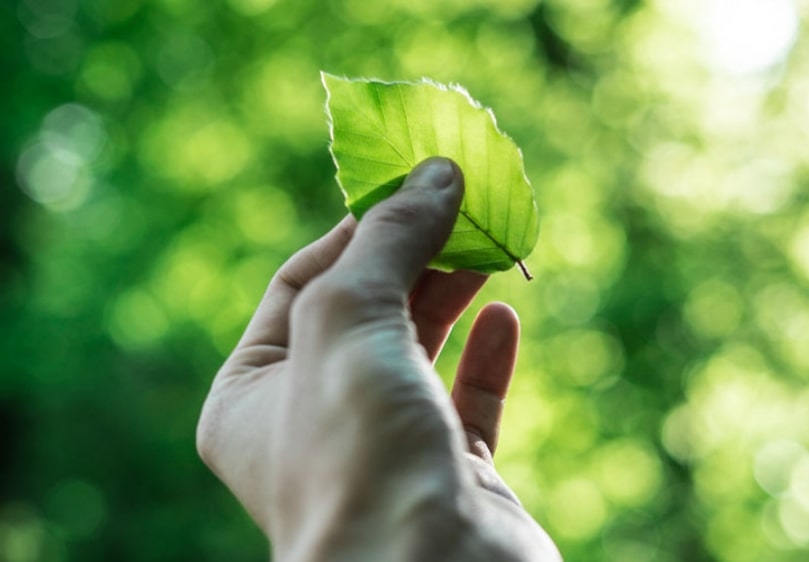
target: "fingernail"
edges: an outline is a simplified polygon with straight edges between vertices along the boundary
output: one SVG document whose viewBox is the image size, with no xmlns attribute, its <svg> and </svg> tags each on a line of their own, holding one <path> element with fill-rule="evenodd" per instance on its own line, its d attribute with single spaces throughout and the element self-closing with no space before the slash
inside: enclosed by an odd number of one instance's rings
<svg viewBox="0 0 809 562">
<path fill-rule="evenodd" d="M 436 189 L 443 189 L 452 185 L 456 177 L 456 166 L 451 160 L 441 157 L 432 157 L 425 160 L 415 167 L 408 177 L 406 182 L 405 188 L 419 186 L 430 187 Z"/>
</svg>

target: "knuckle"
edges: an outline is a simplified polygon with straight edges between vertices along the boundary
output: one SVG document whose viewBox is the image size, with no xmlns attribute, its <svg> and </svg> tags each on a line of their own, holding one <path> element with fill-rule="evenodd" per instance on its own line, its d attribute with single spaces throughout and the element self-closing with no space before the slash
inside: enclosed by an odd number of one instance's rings
<svg viewBox="0 0 809 562">
<path fill-rule="evenodd" d="M 402 297 L 387 283 L 380 280 L 350 276 L 325 275 L 307 285 L 301 292 L 293 305 L 292 314 L 294 318 L 322 323 L 343 318 L 349 315 L 367 314 L 379 309 L 381 305 L 392 303 L 401 306 Z"/>
<path fill-rule="evenodd" d="M 308 285 L 301 293 L 298 301 L 299 307 L 311 312 L 323 311 L 324 307 L 357 306 L 364 304 L 368 297 L 360 285 L 343 279 L 335 279 L 330 276 L 321 278 Z"/>
</svg>

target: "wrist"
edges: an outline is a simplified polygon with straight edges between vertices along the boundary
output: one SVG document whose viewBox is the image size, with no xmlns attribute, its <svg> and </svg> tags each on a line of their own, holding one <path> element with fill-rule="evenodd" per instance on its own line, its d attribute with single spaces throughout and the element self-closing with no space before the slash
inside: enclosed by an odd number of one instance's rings
<svg viewBox="0 0 809 562">
<path fill-rule="evenodd" d="M 394 562 L 441 560 L 453 560 L 451 553 L 465 540 L 474 535 L 470 506 L 464 504 L 469 498 L 467 486 L 462 486 L 457 476 L 448 471 L 442 475 L 431 473 L 413 474 L 388 483 L 384 491 L 374 486 L 331 494 L 327 501 L 320 501 L 305 510 L 306 515 L 298 520 L 306 523 L 294 529 L 288 526 L 286 536 L 273 537 L 276 557 L 287 562 L 353 562 L 359 560 L 384 560 Z"/>
</svg>

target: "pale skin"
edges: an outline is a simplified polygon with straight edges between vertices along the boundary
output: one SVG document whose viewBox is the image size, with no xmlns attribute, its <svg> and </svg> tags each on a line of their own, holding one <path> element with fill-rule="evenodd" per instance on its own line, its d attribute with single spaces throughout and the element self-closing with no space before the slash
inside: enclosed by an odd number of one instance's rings
<svg viewBox="0 0 809 562">
<path fill-rule="evenodd" d="M 295 254 L 276 274 L 242 338 L 214 380 L 198 425 L 197 444 L 202 458 L 236 496 L 272 542 L 275 559 L 286 562 L 355 561 L 516 561 L 557 562 L 561 559 L 552 541 L 525 511 L 494 469 L 493 461 L 504 403 L 517 355 L 520 322 L 509 306 L 495 302 L 481 309 L 470 334 L 449 396 L 432 367 L 453 325 L 487 279 L 482 274 L 460 271 L 451 274 L 425 269 L 449 236 L 463 193 L 463 174 L 452 161 L 432 157 L 416 167 L 396 194 L 369 211 L 359 224 L 349 216 L 322 238 Z"/>
</svg>

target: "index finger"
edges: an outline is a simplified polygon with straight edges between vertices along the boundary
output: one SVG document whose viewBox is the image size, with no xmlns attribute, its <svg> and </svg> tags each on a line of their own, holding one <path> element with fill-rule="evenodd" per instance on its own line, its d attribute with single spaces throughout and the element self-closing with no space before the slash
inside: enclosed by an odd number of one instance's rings
<svg viewBox="0 0 809 562">
<path fill-rule="evenodd" d="M 293 301 L 301 289 L 313 279 L 331 267 L 353 236 L 357 223 L 351 215 L 347 215 L 324 236 L 300 250 L 281 266 L 272 279 L 254 315 L 250 321 L 237 347 L 246 347 L 260 345 L 286 348 L 289 340 L 289 313 Z"/>
</svg>

